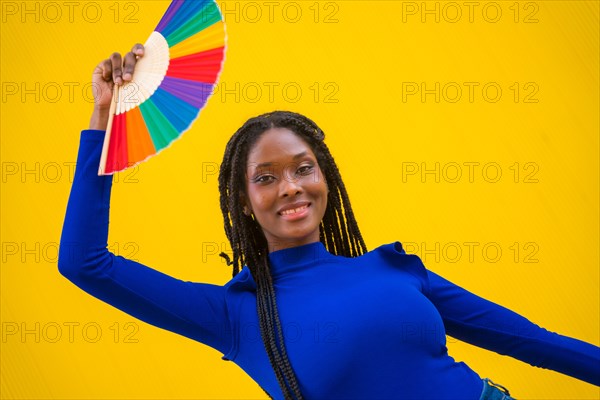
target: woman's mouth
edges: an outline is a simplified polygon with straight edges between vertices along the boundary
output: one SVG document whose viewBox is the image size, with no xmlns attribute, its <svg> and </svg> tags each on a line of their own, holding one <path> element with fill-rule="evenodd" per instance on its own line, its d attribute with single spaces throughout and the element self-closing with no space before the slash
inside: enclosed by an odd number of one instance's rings
<svg viewBox="0 0 600 400">
<path fill-rule="evenodd" d="M 288 215 L 293 214 L 299 212 L 304 209 L 308 207 L 308 205 L 306 205 L 294 209 L 286 210 L 281 212 L 282 215 Z"/>
<path fill-rule="evenodd" d="M 292 209 L 285 210 L 280 212 L 280 215 L 287 220 L 296 220 L 302 218 L 307 215 L 309 211 L 308 208 L 310 207 L 310 203 L 306 205 L 305 205 Z"/>
</svg>

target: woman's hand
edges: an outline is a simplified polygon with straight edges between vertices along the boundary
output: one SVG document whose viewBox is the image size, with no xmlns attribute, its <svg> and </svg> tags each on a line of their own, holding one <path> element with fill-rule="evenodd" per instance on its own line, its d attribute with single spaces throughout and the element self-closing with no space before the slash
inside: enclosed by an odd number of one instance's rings
<svg viewBox="0 0 600 400">
<path fill-rule="evenodd" d="M 110 58 L 103 61 L 98 64 L 92 74 L 92 87 L 95 103 L 93 112 L 90 123 L 89 129 L 106 130 L 108 122 L 113 90 L 115 85 L 119 86 L 131 81 L 137 60 L 144 55 L 144 49 L 143 45 L 139 43 L 133 46 L 132 50 L 123 57 L 117 52 L 113 53 Z"/>
</svg>

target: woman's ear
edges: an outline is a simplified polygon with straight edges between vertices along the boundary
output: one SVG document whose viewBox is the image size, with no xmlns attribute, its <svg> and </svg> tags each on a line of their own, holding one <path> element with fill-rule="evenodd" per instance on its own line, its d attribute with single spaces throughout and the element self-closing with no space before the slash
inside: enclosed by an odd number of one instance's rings
<svg viewBox="0 0 600 400">
<path fill-rule="evenodd" d="M 244 194 L 240 194 L 240 204 L 242 205 L 243 209 L 243 213 L 248 216 L 249 216 L 252 214 L 252 210 L 248 203 Z"/>
</svg>

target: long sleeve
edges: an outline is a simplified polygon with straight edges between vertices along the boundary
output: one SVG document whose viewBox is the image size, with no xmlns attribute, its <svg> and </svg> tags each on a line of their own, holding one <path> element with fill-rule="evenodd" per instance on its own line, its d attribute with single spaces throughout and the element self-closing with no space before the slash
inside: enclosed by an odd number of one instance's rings
<svg viewBox="0 0 600 400">
<path fill-rule="evenodd" d="M 429 286 L 428 296 L 442 316 L 447 334 L 458 339 L 501 354 L 510 356 L 534 366 L 553 370 L 593 384 L 600 386 L 600 348 L 586 342 L 549 331 L 531 322 L 522 316 L 506 308 L 473 294 L 428 270 Z"/>
<path fill-rule="evenodd" d="M 228 320 L 224 287 L 205 283 L 197 283 L 179 280 L 136 262 L 110 253 L 107 248 L 110 200 L 112 176 L 98 176 L 97 172 L 105 132 L 94 130 L 82 130 L 75 175 L 67 207 L 60 243 L 58 265 L 60 273 L 89 294 L 145 322 L 203 343 L 224 353 L 230 348 L 231 336 Z"/>
</svg>

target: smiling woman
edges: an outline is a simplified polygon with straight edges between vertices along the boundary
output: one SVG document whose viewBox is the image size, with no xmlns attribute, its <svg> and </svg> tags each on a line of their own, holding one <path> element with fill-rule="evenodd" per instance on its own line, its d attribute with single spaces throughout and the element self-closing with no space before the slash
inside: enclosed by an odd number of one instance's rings
<svg viewBox="0 0 600 400">
<path fill-rule="evenodd" d="M 248 159 L 248 177 L 246 187 L 245 209 L 249 210 L 262 228 L 271 251 L 319 241 L 319 225 L 325 213 L 328 189 L 315 156 L 307 142 L 289 129 L 283 128 L 272 128 L 264 133 L 250 149 Z"/>
<path fill-rule="evenodd" d="M 482 377 L 463 362 L 457 362 L 447 353 L 446 334 L 477 346 L 509 356 L 538 367 L 551 369 L 595 385 L 600 385 L 600 347 L 541 328 L 524 317 L 465 290 L 426 268 L 417 255 L 407 254 L 398 241 L 367 251 L 339 171 L 324 139 L 326 134 L 310 119 L 294 112 L 276 111 L 249 119 L 228 141 L 219 174 L 220 205 L 223 215 L 225 232 L 233 250 L 233 259 L 222 253 L 232 267 L 232 279 L 223 285 L 183 281 L 109 252 L 107 244 L 112 177 L 96 174 L 108 117 L 105 112 L 111 96 L 98 99 L 89 130 L 82 132 L 76 172 L 69 200 L 60 244 L 59 271 L 86 292 L 144 321 L 198 341 L 221 352 L 224 360 L 234 361 L 256 381 L 270 397 L 281 399 L 455 399 L 480 400 L 513 399 L 506 388 Z M 94 82 L 112 93 L 113 84 L 131 76 L 137 57 L 143 57 L 143 47 L 137 44 L 121 63 L 121 56 L 100 63 L 94 73 Z"/>
<path fill-rule="evenodd" d="M 362 254 L 366 248 L 353 214 L 349 200 L 338 169 L 324 141 L 324 134 L 316 124 L 306 117 L 295 113 L 279 111 L 265 114 L 249 120 L 234 134 L 227 145 L 219 176 L 219 186 L 226 233 L 234 251 L 233 268 L 235 278 L 241 264 L 247 263 L 257 286 L 256 303 L 263 342 L 283 393 L 302 397 L 296 377 L 287 356 L 278 312 L 270 260 L 267 255 L 321 241 L 334 253 L 352 257 Z M 289 394 L 286 382 L 291 385 Z M 243 208 L 243 217 L 238 211 Z"/>
</svg>

